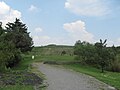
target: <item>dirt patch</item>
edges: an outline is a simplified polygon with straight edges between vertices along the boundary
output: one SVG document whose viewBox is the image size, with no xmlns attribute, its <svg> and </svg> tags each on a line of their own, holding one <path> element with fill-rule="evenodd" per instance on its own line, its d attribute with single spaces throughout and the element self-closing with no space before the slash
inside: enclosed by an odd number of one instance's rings
<svg viewBox="0 0 120 90">
<path fill-rule="evenodd" d="M 19 72 L 15 71 L 13 72 L 0 73 L 0 86 L 11 85 L 19 84 L 20 85 L 34 85 L 32 86 L 37 85 L 40 84 L 38 85 L 42 84 L 43 80 L 35 74 L 30 72 L 22 71 L 20 72 L 21 71 L 17 71 Z"/>
</svg>

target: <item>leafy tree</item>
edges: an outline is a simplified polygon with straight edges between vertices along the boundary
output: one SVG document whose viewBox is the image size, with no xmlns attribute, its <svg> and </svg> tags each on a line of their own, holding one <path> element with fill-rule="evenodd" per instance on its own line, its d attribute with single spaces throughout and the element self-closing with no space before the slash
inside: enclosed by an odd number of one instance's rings
<svg viewBox="0 0 120 90">
<path fill-rule="evenodd" d="M 94 66 L 98 68 L 99 66 L 101 70 L 103 72 L 105 71 L 103 70 L 108 70 L 115 71 L 119 72 L 120 70 L 120 46 L 116 47 L 114 46 L 110 47 L 106 47 L 107 43 L 106 45 L 107 40 L 103 41 L 100 38 L 100 42 L 96 42 L 94 45 L 84 41 L 82 43 L 80 40 L 75 43 L 74 49 L 74 53 L 76 56 L 76 58 L 74 59 L 81 60 L 81 63 Z"/>
<path fill-rule="evenodd" d="M 20 52 L 15 46 L 13 42 L 5 40 L 6 34 L 4 29 L 0 26 L 0 56 L 1 54 L 0 59 L 0 71 L 6 70 L 4 69 L 7 67 L 12 67 L 16 64 L 21 60 Z"/>
<path fill-rule="evenodd" d="M 82 64 L 83 63 L 90 64 L 95 64 L 95 58 L 94 57 L 95 53 L 95 49 L 94 45 L 93 45 L 89 43 L 84 41 L 82 43 L 79 39 L 79 41 L 77 41 L 74 48 L 75 50 L 74 49 L 74 54 L 77 55 L 77 59 L 81 59 Z"/>
<path fill-rule="evenodd" d="M 15 48 L 14 44 L 12 42 L 8 42 L 4 41 L 5 42 L 0 42 L 0 56 L 1 54 L 0 59 L 0 64 L 1 68 L 0 66 L 1 69 L 5 69 L 5 67 L 12 67 L 19 63 L 20 59 L 21 61 L 20 51 L 19 50 Z"/>
<path fill-rule="evenodd" d="M 75 55 L 79 55 L 79 49 L 80 45 L 82 45 L 81 41 L 80 40 L 76 41 L 76 42 L 74 46 L 74 53 Z"/>
<path fill-rule="evenodd" d="M 103 42 L 100 38 L 100 42 L 95 43 L 96 48 L 98 56 L 98 60 L 97 58 L 98 62 L 98 63 L 101 67 L 102 73 L 103 73 L 106 66 L 109 65 L 110 60 L 109 62 L 110 58 L 110 53 L 106 46 L 107 44 L 106 43 L 107 39 Z"/>
<path fill-rule="evenodd" d="M 14 23 L 8 23 L 5 30 L 4 28 L 3 30 L 2 25 L 1 21 L 0 23 L 0 56 L 1 54 L 0 59 L 0 71 L 5 69 L 7 67 L 12 67 L 16 65 L 20 62 L 21 58 L 21 52 L 26 52 L 31 50 L 32 48 L 33 43 L 32 39 L 29 35 L 29 32 L 27 32 L 27 28 L 26 25 L 19 21 L 21 20 L 17 19 L 16 20 Z"/>
<path fill-rule="evenodd" d="M 8 23 L 6 27 L 7 35 L 6 36 L 6 40 L 11 41 L 16 45 L 14 46 L 22 51 L 20 52 L 24 52 L 31 51 L 32 47 L 33 47 L 33 43 L 32 38 L 28 35 L 31 33 L 27 32 L 27 28 L 26 25 L 19 21 L 21 20 L 17 19 L 16 19 L 14 23 Z"/>
</svg>

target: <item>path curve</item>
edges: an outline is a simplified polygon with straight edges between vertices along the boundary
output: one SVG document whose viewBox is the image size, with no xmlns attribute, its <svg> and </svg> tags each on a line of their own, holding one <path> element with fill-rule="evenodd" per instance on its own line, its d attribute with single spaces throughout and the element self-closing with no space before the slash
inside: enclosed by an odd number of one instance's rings
<svg viewBox="0 0 120 90">
<path fill-rule="evenodd" d="M 93 77 L 80 73 L 76 72 L 72 70 L 59 67 L 58 67 L 51 65 L 43 64 L 39 64 L 37 65 L 38 69 L 39 70 L 44 74 L 45 74 L 47 81 L 48 85 L 47 90 L 114 90 L 116 89 L 98 80 Z"/>
</svg>

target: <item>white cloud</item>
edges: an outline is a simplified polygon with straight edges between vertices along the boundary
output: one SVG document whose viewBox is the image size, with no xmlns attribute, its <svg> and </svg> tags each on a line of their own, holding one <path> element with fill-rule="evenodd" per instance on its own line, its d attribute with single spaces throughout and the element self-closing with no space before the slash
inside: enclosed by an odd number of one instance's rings
<svg viewBox="0 0 120 90">
<path fill-rule="evenodd" d="M 120 37 L 118 38 L 117 39 L 113 44 L 115 43 L 116 46 L 120 46 Z"/>
<path fill-rule="evenodd" d="M 29 7 L 29 11 L 33 12 L 31 11 L 37 11 L 38 9 L 36 6 L 32 5 Z"/>
<path fill-rule="evenodd" d="M 110 47 L 114 45 L 115 46 L 120 46 L 120 38 L 116 38 L 118 39 L 108 39 L 107 42 L 107 46 L 111 46 Z"/>
<path fill-rule="evenodd" d="M 59 36 L 55 37 L 53 35 L 53 37 L 48 35 L 43 32 L 42 33 L 43 29 L 39 27 L 35 28 L 35 29 L 31 36 L 33 37 L 34 45 L 36 46 L 47 45 L 51 44 L 64 45 L 71 45 L 75 42 L 70 41 L 72 40 L 70 39 L 69 38 L 60 36 L 59 38 Z"/>
<path fill-rule="evenodd" d="M 35 27 L 35 32 L 42 32 L 44 30 L 42 28 L 38 27 L 36 29 Z"/>
<path fill-rule="evenodd" d="M 43 45 L 47 45 L 50 40 L 50 37 L 48 36 L 39 36 L 35 35 L 37 36 L 33 36 L 34 45 L 37 46 Z"/>
<path fill-rule="evenodd" d="M 17 10 L 15 10 L 13 9 L 4 2 L 2 2 L 4 1 L 0 2 L 0 22 L 2 22 L 3 26 L 4 27 L 8 22 L 12 22 L 16 19 L 14 18 L 21 18 L 21 12 Z"/>
<path fill-rule="evenodd" d="M 51 37 L 46 35 L 40 36 L 34 35 L 36 36 L 33 36 L 34 45 L 36 46 L 47 45 L 51 44 L 62 45 L 73 45 L 73 42 L 72 44 L 70 40 L 65 38 L 64 36 L 64 38 L 60 37 Z"/>
<path fill-rule="evenodd" d="M 66 8 L 72 12 L 78 15 L 91 16 L 99 16 L 108 15 L 106 14 L 110 13 L 110 10 L 108 6 L 107 7 L 107 3 L 104 2 L 106 1 L 100 0 L 67 0 L 65 3 L 65 8 Z"/>
<path fill-rule="evenodd" d="M 117 40 L 120 44 L 120 38 L 119 38 Z"/>
<path fill-rule="evenodd" d="M 9 11 L 10 7 L 8 5 L 7 6 L 5 2 L 0 2 L 0 15 L 3 14 L 5 14 Z"/>
<path fill-rule="evenodd" d="M 78 21 L 70 23 L 65 23 L 63 26 L 64 29 L 68 32 L 69 32 L 70 36 L 72 37 L 74 41 L 79 40 L 86 41 L 93 42 L 94 35 L 86 31 L 85 24 L 86 23 L 80 20 L 78 20 Z"/>
</svg>

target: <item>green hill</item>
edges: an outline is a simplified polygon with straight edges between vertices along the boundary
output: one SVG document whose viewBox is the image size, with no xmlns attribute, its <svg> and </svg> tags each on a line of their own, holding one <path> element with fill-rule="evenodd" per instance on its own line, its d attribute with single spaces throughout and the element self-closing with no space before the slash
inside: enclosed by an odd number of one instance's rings
<svg viewBox="0 0 120 90">
<path fill-rule="evenodd" d="M 35 55 L 62 55 L 62 52 L 65 52 L 66 55 L 73 55 L 73 46 L 69 46 L 59 45 L 48 45 L 48 46 L 34 47 L 32 51 L 32 54 Z"/>
</svg>

